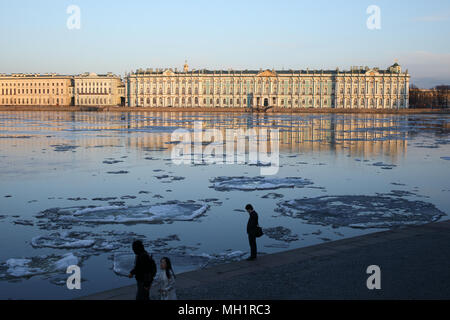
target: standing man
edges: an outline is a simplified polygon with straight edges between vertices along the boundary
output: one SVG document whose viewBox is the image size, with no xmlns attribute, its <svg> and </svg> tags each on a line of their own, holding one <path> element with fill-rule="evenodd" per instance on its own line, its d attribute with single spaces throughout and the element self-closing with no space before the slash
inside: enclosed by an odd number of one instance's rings
<svg viewBox="0 0 450 320">
<path fill-rule="evenodd" d="M 134 268 L 130 271 L 129 278 L 135 277 L 137 282 L 137 289 L 136 300 L 150 300 L 149 294 L 151 285 L 156 273 L 156 265 L 152 257 L 146 251 L 143 244 L 141 240 L 137 240 L 133 242 L 132 247 L 133 251 L 136 255 Z"/>
<path fill-rule="evenodd" d="M 258 223 L 258 215 L 251 204 L 247 204 L 245 208 L 246 210 L 249 214 L 249 218 L 247 226 L 247 231 L 251 253 L 250 257 L 248 259 L 247 257 L 247 261 L 251 261 L 256 260 L 257 256 L 257 246 L 256 242 Z"/>
</svg>

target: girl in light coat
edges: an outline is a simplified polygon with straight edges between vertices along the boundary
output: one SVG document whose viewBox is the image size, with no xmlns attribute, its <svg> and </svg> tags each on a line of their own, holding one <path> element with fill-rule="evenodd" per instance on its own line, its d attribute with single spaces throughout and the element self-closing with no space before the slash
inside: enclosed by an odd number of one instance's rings
<svg viewBox="0 0 450 320">
<path fill-rule="evenodd" d="M 164 256 L 160 261 L 160 266 L 161 270 L 156 277 L 154 284 L 156 288 L 159 288 L 159 292 L 162 300 L 177 300 L 176 292 L 175 287 L 175 275 L 172 268 L 170 259 Z"/>
</svg>

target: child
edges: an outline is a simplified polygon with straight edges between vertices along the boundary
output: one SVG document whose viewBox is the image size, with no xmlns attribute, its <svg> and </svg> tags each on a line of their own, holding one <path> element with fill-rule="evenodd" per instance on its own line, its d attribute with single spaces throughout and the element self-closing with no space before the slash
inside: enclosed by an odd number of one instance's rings
<svg viewBox="0 0 450 320">
<path fill-rule="evenodd" d="M 177 300 L 176 292 L 175 287 L 175 275 L 172 268 L 170 259 L 164 256 L 160 261 L 160 266 L 161 270 L 155 279 L 155 285 L 159 287 L 159 291 L 161 296 L 161 300 Z"/>
</svg>

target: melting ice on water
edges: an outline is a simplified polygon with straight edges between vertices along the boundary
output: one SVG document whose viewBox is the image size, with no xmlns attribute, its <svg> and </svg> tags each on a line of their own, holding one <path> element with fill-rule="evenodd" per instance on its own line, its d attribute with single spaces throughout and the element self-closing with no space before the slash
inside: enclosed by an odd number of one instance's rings
<svg viewBox="0 0 450 320">
<path fill-rule="evenodd" d="M 240 251 L 232 251 L 230 250 L 225 252 L 217 254 L 189 254 L 157 253 L 152 255 L 156 263 L 158 263 L 162 257 L 166 256 L 170 258 L 172 264 L 175 272 L 178 273 L 200 269 L 215 264 L 241 260 L 247 253 Z M 113 260 L 113 270 L 117 275 L 127 276 L 133 268 L 135 259 L 135 255 L 128 252 L 118 252 L 114 254 Z"/>
<path fill-rule="evenodd" d="M 294 188 L 296 187 L 300 188 L 309 185 L 313 184 L 310 180 L 297 177 L 276 178 L 272 178 L 257 176 L 259 177 L 246 177 L 242 176 L 236 177 L 217 177 L 209 180 L 213 185 L 209 188 L 213 188 L 218 191 L 224 191 L 239 190 L 243 191 L 266 190 L 270 190 L 284 188 Z"/>
<path fill-rule="evenodd" d="M 336 227 L 371 228 L 385 228 L 396 227 L 404 225 L 417 225 L 435 221 L 446 214 L 436 208 L 433 204 L 421 201 L 413 201 L 394 196 L 380 195 L 375 196 L 359 195 L 329 196 L 324 196 L 313 198 L 297 199 L 278 203 L 278 208 L 274 210 L 284 215 L 303 219 L 312 224 L 329 225 Z"/>
<path fill-rule="evenodd" d="M 143 241 L 146 247 L 151 247 L 153 250 L 160 249 L 168 245 L 169 242 L 176 241 L 181 241 L 177 235 L 171 235 L 153 240 L 148 240 L 145 236 L 137 234 L 133 232 L 117 231 L 88 232 L 86 231 L 73 231 L 69 232 L 65 231 L 63 232 L 55 232 L 45 235 L 37 236 L 32 239 L 31 244 L 34 248 L 72 249 L 83 249 L 80 251 L 76 251 L 84 257 L 87 257 L 93 254 L 115 250 L 129 246 L 134 240 L 139 239 Z"/>
<path fill-rule="evenodd" d="M 209 208 L 208 204 L 198 203 L 191 201 L 184 202 L 174 201 L 152 205 L 126 206 L 113 206 L 87 207 L 56 208 L 48 209 L 38 214 L 37 218 L 46 218 L 53 222 L 60 223 L 71 223 L 75 222 L 92 223 L 161 223 L 167 221 L 188 221 L 196 219 L 205 213 Z"/>
<path fill-rule="evenodd" d="M 31 245 L 36 248 L 43 248 L 43 247 L 60 249 L 75 248 L 88 248 L 93 246 L 96 241 L 92 239 L 80 239 L 80 234 L 70 234 L 66 232 L 61 233 L 54 233 L 47 235 L 34 237 L 31 242 Z"/>
<path fill-rule="evenodd" d="M 66 271 L 67 267 L 71 265 L 79 265 L 80 259 L 72 253 L 68 253 L 63 255 L 46 255 L 29 258 L 8 259 L 5 263 L 0 263 L 0 280 L 7 280 L 17 278 L 31 277 L 38 275 L 47 275 Z"/>
</svg>

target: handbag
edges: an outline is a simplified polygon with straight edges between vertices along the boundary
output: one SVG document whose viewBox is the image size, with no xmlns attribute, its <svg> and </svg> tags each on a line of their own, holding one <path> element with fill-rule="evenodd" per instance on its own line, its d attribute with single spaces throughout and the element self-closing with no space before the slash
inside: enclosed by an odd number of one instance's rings
<svg viewBox="0 0 450 320">
<path fill-rule="evenodd" d="M 263 229 L 259 226 L 257 226 L 256 229 L 255 236 L 258 238 L 263 236 L 264 234 Z"/>
</svg>

